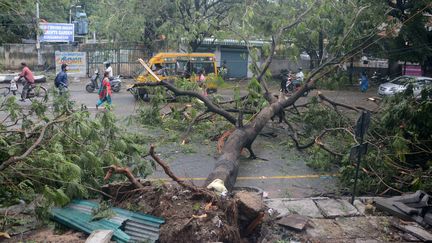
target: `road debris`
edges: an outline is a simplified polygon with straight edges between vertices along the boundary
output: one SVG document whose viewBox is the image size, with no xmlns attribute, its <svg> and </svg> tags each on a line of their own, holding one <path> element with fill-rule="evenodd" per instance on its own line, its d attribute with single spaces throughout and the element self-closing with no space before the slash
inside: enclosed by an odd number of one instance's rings
<svg viewBox="0 0 432 243">
<path fill-rule="evenodd" d="M 207 217 L 207 214 L 203 214 L 201 215 L 192 215 L 193 218 L 198 219 L 203 219 Z"/>
<path fill-rule="evenodd" d="M 77 229 L 90 235 L 95 230 L 102 229 L 113 230 L 113 235 L 112 239 L 121 242 L 143 241 L 150 240 L 155 241 L 159 239 L 159 233 L 161 224 L 165 223 L 164 219 L 140 213 L 136 213 L 126 210 L 118 208 L 112 208 L 112 211 L 116 214 L 112 217 L 92 221 L 92 212 L 94 209 L 99 207 L 99 204 L 91 201 L 81 200 L 75 200 L 63 208 L 53 208 L 51 211 L 53 220 L 73 229 Z"/>
<path fill-rule="evenodd" d="M 220 179 L 216 179 L 210 183 L 207 187 L 207 189 L 213 190 L 212 189 L 221 194 L 226 194 L 228 190 L 227 189 L 224 184 L 224 182 Z"/>
<path fill-rule="evenodd" d="M 400 196 L 393 197 L 389 198 L 379 198 L 375 200 L 375 204 L 377 208 L 381 210 L 391 214 L 403 220 L 414 221 L 423 226 L 432 226 L 432 197 L 426 193 L 422 191 L 417 191 L 417 192 Z"/>
<path fill-rule="evenodd" d="M 86 243 L 109 243 L 111 240 L 112 235 L 113 237 L 113 230 L 96 230 L 92 232 L 85 242 Z"/>
<path fill-rule="evenodd" d="M 285 226 L 292 230 L 301 231 L 305 228 L 309 220 L 308 218 L 300 215 L 294 214 L 290 215 L 288 215 L 283 217 L 277 221 L 276 222 L 277 224 Z"/>
<path fill-rule="evenodd" d="M 430 233 L 422 228 L 421 226 L 416 223 L 403 224 L 401 223 L 395 222 L 391 222 L 391 225 L 396 228 L 404 232 L 421 240 L 425 242 L 432 242 L 432 233 Z"/>
</svg>

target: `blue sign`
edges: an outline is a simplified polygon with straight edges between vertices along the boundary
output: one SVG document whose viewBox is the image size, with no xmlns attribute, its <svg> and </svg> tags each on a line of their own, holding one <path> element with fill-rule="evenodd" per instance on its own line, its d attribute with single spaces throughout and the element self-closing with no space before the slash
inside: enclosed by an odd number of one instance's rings
<svg viewBox="0 0 432 243">
<path fill-rule="evenodd" d="M 40 37 L 40 42 L 73 42 L 74 40 L 74 24 L 56 23 L 40 23 L 40 28 L 43 32 Z"/>
</svg>

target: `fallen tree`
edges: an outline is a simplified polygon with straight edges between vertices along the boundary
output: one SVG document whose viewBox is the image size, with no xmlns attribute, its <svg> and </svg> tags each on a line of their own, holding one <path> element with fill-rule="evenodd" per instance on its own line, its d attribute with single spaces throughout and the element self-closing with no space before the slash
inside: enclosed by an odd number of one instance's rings
<svg viewBox="0 0 432 243">
<path fill-rule="evenodd" d="M 234 187 L 236 180 L 239 166 L 238 162 L 242 149 L 246 148 L 249 152 L 252 158 L 256 157 L 253 151 L 252 145 L 257 136 L 271 119 L 278 116 L 282 122 L 285 115 L 285 109 L 294 105 L 304 92 L 308 91 L 315 86 L 315 80 L 319 79 L 327 74 L 337 67 L 340 62 L 345 60 L 370 43 L 373 38 L 369 38 L 354 47 L 343 55 L 338 55 L 328 60 L 310 73 L 306 79 L 305 84 L 296 92 L 292 96 L 287 97 L 281 93 L 277 94 L 272 93 L 269 89 L 265 79 L 265 75 L 272 61 L 277 46 L 283 34 L 289 31 L 301 22 L 304 17 L 313 9 L 319 5 L 320 1 L 316 1 L 300 14 L 290 23 L 282 26 L 273 34 L 269 54 L 265 61 L 260 68 L 256 67 L 257 72 L 256 79 L 260 86 L 259 90 L 262 90 L 261 95 L 269 104 L 253 115 L 253 119 L 248 124 L 243 124 L 243 109 L 227 109 L 218 104 L 213 102 L 210 98 L 195 91 L 185 90 L 180 90 L 170 82 L 165 80 L 161 81 L 141 59 L 140 61 L 158 82 L 153 82 L 135 83 L 135 87 L 150 86 L 161 86 L 174 93 L 176 97 L 186 96 L 196 98 L 203 102 L 206 107 L 206 112 L 213 112 L 223 117 L 236 128 L 229 136 L 223 147 L 222 152 L 216 163 L 215 167 L 208 176 L 205 184 L 207 185 L 216 179 L 220 179 L 224 182 L 227 189 L 230 190 Z M 237 118 L 227 110 L 235 110 L 240 112 Z M 357 13 L 353 20 L 355 22 L 358 15 Z M 361 8 L 357 11 L 362 11 L 365 9 Z"/>
</svg>

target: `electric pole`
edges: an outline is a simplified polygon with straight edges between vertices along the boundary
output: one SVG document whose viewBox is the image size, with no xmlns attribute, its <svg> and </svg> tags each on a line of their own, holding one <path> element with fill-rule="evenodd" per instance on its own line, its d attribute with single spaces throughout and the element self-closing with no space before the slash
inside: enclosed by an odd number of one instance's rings
<svg viewBox="0 0 432 243">
<path fill-rule="evenodd" d="M 36 44 L 37 54 L 38 66 L 41 66 L 43 64 L 42 61 L 42 57 L 40 45 L 40 38 L 39 34 L 40 30 L 39 25 L 39 17 L 40 19 L 39 10 L 39 0 L 37 0 L 36 3 Z"/>
</svg>

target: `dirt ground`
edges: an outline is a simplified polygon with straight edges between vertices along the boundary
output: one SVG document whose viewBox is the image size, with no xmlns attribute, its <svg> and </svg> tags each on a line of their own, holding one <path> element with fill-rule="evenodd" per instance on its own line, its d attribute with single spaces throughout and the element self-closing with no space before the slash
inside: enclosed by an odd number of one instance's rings
<svg viewBox="0 0 432 243">
<path fill-rule="evenodd" d="M 11 239 L 0 239 L 0 242 L 11 243 L 21 242 L 30 243 L 37 243 L 41 242 L 46 243 L 58 243 L 62 242 L 79 243 L 83 243 L 87 240 L 87 235 L 81 232 L 70 230 L 66 232 L 57 232 L 50 227 L 46 227 L 41 229 L 29 232 L 22 235 L 13 236 Z"/>
</svg>

